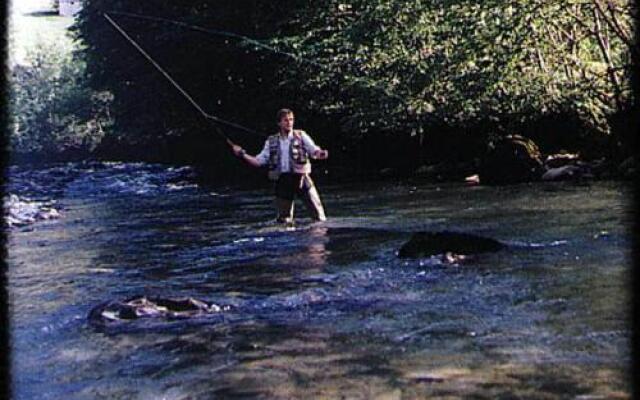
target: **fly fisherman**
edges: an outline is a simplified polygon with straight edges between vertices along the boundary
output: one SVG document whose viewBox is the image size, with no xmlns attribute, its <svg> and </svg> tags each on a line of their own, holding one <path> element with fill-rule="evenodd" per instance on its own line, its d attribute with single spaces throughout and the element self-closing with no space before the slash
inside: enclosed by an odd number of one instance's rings
<svg viewBox="0 0 640 400">
<path fill-rule="evenodd" d="M 316 188 L 309 175 L 311 171 L 310 157 L 316 159 L 328 159 L 328 151 L 318 147 L 304 131 L 293 129 L 294 119 L 293 111 L 286 109 L 281 109 L 277 115 L 278 124 L 280 129 L 278 133 L 268 138 L 262 151 L 255 157 L 246 154 L 245 150 L 234 144 L 220 130 L 216 131 L 227 140 L 235 155 L 254 167 L 260 167 L 268 165 L 270 179 L 275 181 L 275 201 L 279 222 L 293 222 L 294 200 L 297 194 L 303 198 L 314 219 L 320 221 L 326 221 L 324 210 Z M 108 14 L 104 12 L 103 16 L 157 69 L 161 72 L 200 113 L 205 118 L 248 131 L 254 132 L 246 128 L 220 119 L 205 112 L 182 87 L 131 38 Z"/>
<path fill-rule="evenodd" d="M 268 166 L 268 177 L 275 182 L 275 202 L 278 222 L 292 223 L 294 212 L 294 200 L 296 196 L 301 196 L 313 218 L 318 221 L 326 221 L 326 216 L 318 192 L 310 176 L 311 168 L 310 158 L 323 160 L 328 158 L 328 151 L 318 147 L 310 137 L 303 130 L 294 130 L 294 116 L 293 111 L 286 109 L 280 109 L 277 114 L 279 132 L 268 137 L 261 152 L 254 157 L 249 155 L 239 145 L 231 144 L 234 154 L 253 167 L 259 167 Z"/>
</svg>

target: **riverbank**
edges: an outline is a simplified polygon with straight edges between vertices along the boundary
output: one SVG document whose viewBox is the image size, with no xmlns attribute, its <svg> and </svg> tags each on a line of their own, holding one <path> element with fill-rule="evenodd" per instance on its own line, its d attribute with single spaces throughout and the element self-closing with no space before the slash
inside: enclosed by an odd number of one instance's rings
<svg viewBox="0 0 640 400">
<path fill-rule="evenodd" d="M 483 181 L 481 174 L 481 159 L 475 159 L 470 161 L 445 161 L 432 164 L 425 164 L 413 170 L 407 170 L 391 168 L 375 169 L 367 171 L 356 171 L 346 166 L 333 165 L 330 161 L 314 164 L 312 176 L 319 184 L 336 183 L 345 183 L 363 181 L 392 181 L 396 180 L 429 183 L 464 182 L 471 185 L 493 183 Z M 594 160 L 584 160 L 578 154 L 561 153 L 547 155 L 537 176 L 519 180 L 519 182 L 555 181 L 583 182 L 609 180 L 632 181 L 637 173 L 637 163 L 633 157 L 617 162 L 602 158 Z M 193 167 L 200 181 L 205 184 L 231 184 L 235 183 L 249 187 L 264 183 L 267 172 L 248 167 L 236 160 L 231 159 L 226 170 L 215 164 L 186 164 L 166 162 L 155 162 L 155 164 L 179 167 Z M 70 162 L 78 163 L 113 162 L 113 160 L 106 159 L 102 160 L 89 158 L 84 154 L 79 154 L 74 157 L 62 157 L 57 161 L 48 161 L 30 160 L 12 164 L 20 167 L 37 169 L 51 165 L 60 165 Z M 118 160 L 114 162 L 145 162 L 138 160 L 132 161 Z"/>
</svg>

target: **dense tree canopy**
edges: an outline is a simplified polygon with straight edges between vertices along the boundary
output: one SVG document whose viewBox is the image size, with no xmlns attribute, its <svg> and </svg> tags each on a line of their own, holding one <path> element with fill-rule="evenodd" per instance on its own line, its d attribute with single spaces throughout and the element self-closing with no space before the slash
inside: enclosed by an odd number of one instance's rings
<svg viewBox="0 0 640 400">
<path fill-rule="evenodd" d="M 83 51 L 93 89 L 112 91 L 119 140 L 135 145 L 154 143 L 199 143 L 212 129 L 180 94 L 107 23 L 102 13 L 109 12 L 210 114 L 268 133 L 274 129 L 273 112 L 283 106 L 293 107 L 310 120 L 318 116 L 338 122 L 345 141 L 388 137 L 423 138 L 443 127 L 471 131 L 479 124 L 499 134 L 510 133 L 528 122 L 551 115 L 567 116 L 592 133 L 610 134 L 612 116 L 628 111 L 634 99 L 631 92 L 632 55 L 639 50 L 632 38 L 633 4 L 628 0 L 489 0 L 481 2 L 466 0 L 403 1 L 387 0 L 319 0 L 314 2 L 249 0 L 229 2 L 194 1 L 186 3 L 155 0 L 142 2 L 87 0 L 75 29 L 85 44 Z M 205 157 L 204 146 L 193 145 L 191 150 Z M 261 137 L 242 138 L 257 147 Z"/>
<path fill-rule="evenodd" d="M 204 110 L 217 117 L 244 125 L 266 134 L 275 129 L 274 117 L 276 109 L 285 105 L 296 106 L 297 99 L 288 98 L 289 93 L 273 78 L 277 71 L 287 60 L 286 56 L 266 50 L 257 51 L 239 35 L 262 40 L 287 34 L 287 13 L 290 8 L 279 2 L 255 1 L 241 1 L 225 3 L 201 1 L 182 3 L 158 0 L 142 2 L 90 0 L 86 2 L 76 28 L 78 35 L 87 45 L 82 52 L 86 55 L 94 88 L 111 90 L 115 96 L 114 106 L 120 139 L 130 143 L 141 143 L 178 138 L 196 140 L 210 137 L 213 129 L 169 82 L 124 39 L 102 16 L 106 12 L 146 50 L 193 98 Z M 242 139 L 257 142 L 263 139 L 256 136 Z"/>
<path fill-rule="evenodd" d="M 482 1 L 452 0 L 399 2 L 390 0 L 356 1 L 325 0 L 322 5 L 306 10 L 301 34 L 282 42 L 317 64 L 308 64 L 298 77 L 310 93 L 320 93 L 325 96 L 316 97 L 317 105 L 326 112 L 347 110 L 349 125 L 364 130 L 374 126 L 400 130 L 414 123 L 418 127 L 443 122 L 455 124 L 473 123 L 479 119 L 486 118 L 507 124 L 519 124 L 525 119 L 553 112 L 575 113 L 587 124 L 604 132 L 608 131 L 607 117 L 629 106 L 632 100 L 630 86 L 631 52 L 639 49 L 632 44 L 631 5 L 629 1 L 576 0 L 564 1 L 535 0 L 531 1 L 495 0 Z"/>
</svg>

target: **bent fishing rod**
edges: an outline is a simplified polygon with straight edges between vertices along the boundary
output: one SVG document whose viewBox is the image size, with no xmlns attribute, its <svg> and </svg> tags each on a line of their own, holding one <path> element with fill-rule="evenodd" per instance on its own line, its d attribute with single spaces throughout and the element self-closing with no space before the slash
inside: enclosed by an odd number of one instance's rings
<svg viewBox="0 0 640 400">
<path fill-rule="evenodd" d="M 325 71 L 331 72 L 333 70 L 324 65 L 309 59 L 301 57 L 290 52 L 283 51 L 272 46 L 267 45 L 259 41 L 249 37 L 231 32 L 211 29 L 186 23 L 181 21 L 154 16 L 145 15 L 134 13 L 118 11 L 109 11 L 110 14 L 119 15 L 125 17 L 141 20 L 149 21 L 177 26 L 183 29 L 187 29 L 205 34 L 229 38 L 229 39 L 240 40 L 250 44 L 257 48 L 288 57 L 298 62 L 313 66 Z M 382 83 L 375 83 L 371 86 L 381 91 L 387 96 L 403 101 L 404 97 L 389 92 L 387 88 Z M 371 85 L 370 81 L 363 77 L 353 77 L 354 80 L 365 85 Z"/>
<path fill-rule="evenodd" d="M 112 26 L 126 39 L 170 82 L 188 101 L 204 118 L 211 122 L 220 124 L 235 128 L 246 132 L 262 136 L 261 134 L 253 130 L 232 122 L 221 119 L 208 113 L 182 88 L 157 62 L 133 39 L 106 13 L 102 14 Z M 227 135 L 226 135 L 216 126 L 215 132 L 225 139 L 227 143 L 231 146 L 235 145 Z"/>
</svg>

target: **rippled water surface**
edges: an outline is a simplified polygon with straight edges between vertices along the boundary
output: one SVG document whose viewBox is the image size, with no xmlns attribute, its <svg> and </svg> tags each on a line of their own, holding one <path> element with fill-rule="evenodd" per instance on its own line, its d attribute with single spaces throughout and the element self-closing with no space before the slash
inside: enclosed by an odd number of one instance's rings
<svg viewBox="0 0 640 400">
<path fill-rule="evenodd" d="M 9 229 L 9 282 L 15 399 L 100 399 L 325 398 L 388 399 L 438 397 L 610 398 L 630 396 L 629 304 L 630 240 L 626 207 L 631 192 L 624 184 L 608 182 L 518 185 L 498 188 L 388 182 L 320 188 L 330 219 L 325 223 L 311 223 L 301 208 L 295 229 L 272 224 L 271 192 L 266 186 L 253 190 L 199 186 L 191 169 L 142 164 L 95 163 L 59 165 L 35 170 L 11 168 L 9 194 L 54 205 L 60 217 Z M 94 326 L 86 318 L 92 308 L 104 302 L 139 295 L 171 297 L 191 296 L 227 307 L 215 317 L 186 320 L 138 320 L 106 327 Z M 480 255 L 460 265 L 445 265 L 437 259 L 399 260 L 394 252 L 416 231 L 454 230 L 489 236 L 509 244 L 505 251 Z"/>
</svg>

